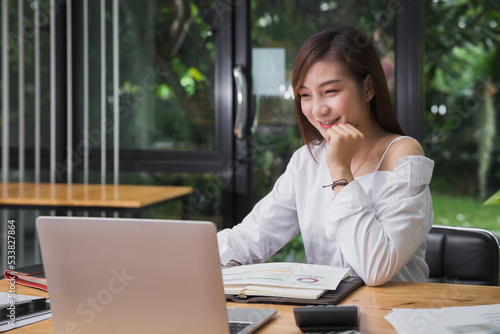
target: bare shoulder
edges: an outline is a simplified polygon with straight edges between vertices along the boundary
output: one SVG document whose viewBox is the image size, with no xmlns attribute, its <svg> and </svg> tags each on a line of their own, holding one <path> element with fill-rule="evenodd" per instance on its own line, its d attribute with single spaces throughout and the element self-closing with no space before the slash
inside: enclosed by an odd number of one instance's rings
<svg viewBox="0 0 500 334">
<path fill-rule="evenodd" d="M 419 142 L 412 138 L 406 137 L 407 138 L 402 138 L 392 144 L 388 150 L 380 167 L 380 170 L 392 171 L 397 162 L 404 157 L 409 156 L 423 156 L 425 155 L 422 147 Z M 385 148 L 395 139 L 400 136 L 395 135 L 393 136 L 388 136 L 385 144 Z"/>
</svg>

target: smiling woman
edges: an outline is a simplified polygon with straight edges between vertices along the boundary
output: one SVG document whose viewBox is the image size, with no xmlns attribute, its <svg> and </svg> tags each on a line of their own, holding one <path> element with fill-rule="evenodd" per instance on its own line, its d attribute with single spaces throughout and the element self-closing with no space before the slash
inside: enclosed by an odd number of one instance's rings
<svg viewBox="0 0 500 334">
<path fill-rule="evenodd" d="M 428 268 L 424 258 L 426 236 L 433 223 L 432 201 L 428 185 L 431 179 L 433 162 L 424 156 L 420 144 L 414 139 L 404 136 L 393 111 L 384 74 L 373 44 L 356 28 L 325 29 L 309 38 L 299 50 L 292 75 L 296 112 L 305 145 L 293 154 L 284 174 L 277 180 L 272 191 L 258 203 L 243 222 L 233 228 L 221 231 L 218 235 L 222 265 L 258 263 L 265 261 L 300 232 L 303 240 L 307 262 L 351 269 L 351 275 L 360 276 L 367 285 L 380 285 L 390 280 L 427 281 Z"/>
<path fill-rule="evenodd" d="M 352 180 L 361 167 L 360 176 L 374 171 L 377 167 L 385 148 L 398 135 L 404 134 L 393 110 L 386 80 L 380 61 L 374 48 L 369 39 L 358 30 L 353 28 L 345 28 L 340 30 L 329 29 L 322 31 L 305 42 L 299 51 L 295 64 L 292 83 L 295 88 L 295 104 L 300 127 L 306 143 L 311 151 L 313 146 L 322 142 L 323 138 L 327 140 L 329 145 L 327 161 L 333 180 L 341 179 Z M 390 151 L 382 170 L 392 170 L 395 165 L 386 163 L 392 160 L 394 164 L 400 159 L 391 159 L 392 153 L 399 152 L 400 158 L 410 151 L 417 155 L 424 155 L 420 145 L 413 141 L 404 141 L 396 145 L 399 149 Z M 333 191 L 339 192 L 340 187 Z M 374 153 L 370 154 L 375 147 Z"/>
<path fill-rule="evenodd" d="M 324 77 L 328 73 L 330 77 L 320 84 L 325 85 L 331 81 L 346 80 L 357 86 L 360 95 L 366 94 L 369 98 L 369 104 L 375 120 L 390 131 L 399 134 L 404 134 L 396 118 L 390 96 L 386 78 L 376 51 L 369 39 L 360 31 L 356 29 L 345 28 L 340 30 L 328 29 L 319 33 L 305 42 L 301 48 L 295 62 L 292 84 L 296 89 L 295 94 L 295 105 L 297 111 L 301 110 L 301 91 L 297 91 L 297 87 L 302 88 L 306 79 L 320 74 Z M 302 134 L 308 145 L 316 140 L 321 140 L 323 136 L 312 128 L 313 124 L 305 121 L 305 114 L 297 112 Z M 331 74 L 335 74 L 339 78 L 333 78 Z"/>
</svg>

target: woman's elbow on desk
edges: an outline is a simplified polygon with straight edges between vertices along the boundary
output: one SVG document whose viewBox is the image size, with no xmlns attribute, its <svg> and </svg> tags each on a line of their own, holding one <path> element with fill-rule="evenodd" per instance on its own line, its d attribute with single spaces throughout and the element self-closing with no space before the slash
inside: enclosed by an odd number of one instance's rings
<svg viewBox="0 0 500 334">
<path fill-rule="evenodd" d="M 359 270 L 355 272 L 355 275 L 360 277 L 367 286 L 373 286 L 373 287 L 382 285 L 391 280 L 395 274 L 394 274 L 383 268 L 374 266 L 371 268 L 367 268 L 364 270 Z"/>
<path fill-rule="evenodd" d="M 397 254 L 394 254 L 394 250 L 391 252 L 384 252 L 381 250 L 375 251 L 373 256 L 359 261 L 353 268 L 358 276 L 361 277 L 366 286 L 379 286 L 384 284 L 396 277 L 403 266 Z"/>
<path fill-rule="evenodd" d="M 375 287 L 380 286 L 390 281 L 390 278 L 384 277 L 376 277 L 372 278 L 367 278 L 363 279 L 364 283 L 368 286 Z"/>
</svg>

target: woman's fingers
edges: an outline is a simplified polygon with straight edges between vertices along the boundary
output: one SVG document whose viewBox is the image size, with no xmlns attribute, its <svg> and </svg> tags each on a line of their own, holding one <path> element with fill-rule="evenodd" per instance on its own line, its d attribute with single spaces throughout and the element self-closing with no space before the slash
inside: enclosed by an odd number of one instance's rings
<svg viewBox="0 0 500 334">
<path fill-rule="evenodd" d="M 364 137 L 363 133 L 358 130 L 357 128 L 350 124 L 338 124 L 340 125 L 335 125 L 331 128 L 327 130 L 328 138 L 327 163 L 329 166 L 336 167 L 350 168 L 351 161 L 363 143 Z"/>
<path fill-rule="evenodd" d="M 328 142 L 330 144 L 332 140 L 336 142 L 344 141 L 348 140 L 357 142 L 363 140 L 364 138 L 363 134 L 356 128 L 352 124 L 346 123 L 348 124 L 341 124 L 332 126 L 331 128 L 327 130 L 327 134 L 329 135 Z"/>
</svg>

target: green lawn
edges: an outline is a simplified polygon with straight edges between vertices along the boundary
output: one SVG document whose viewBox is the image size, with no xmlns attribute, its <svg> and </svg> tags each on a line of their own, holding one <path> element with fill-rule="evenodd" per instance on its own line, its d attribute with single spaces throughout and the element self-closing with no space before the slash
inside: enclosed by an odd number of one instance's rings
<svg viewBox="0 0 500 334">
<path fill-rule="evenodd" d="M 454 197 L 450 195 L 441 194 L 434 192 L 432 193 L 434 214 L 434 223 L 438 225 L 445 225 L 482 227 L 494 231 L 498 236 L 500 233 L 500 205 L 485 206 L 482 201 L 467 197 Z"/>
</svg>

